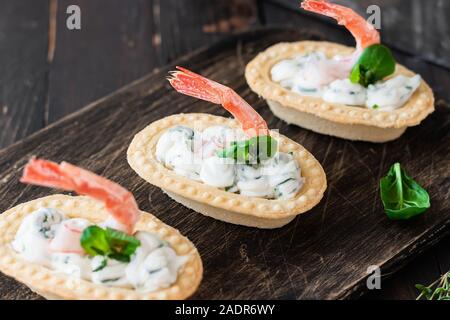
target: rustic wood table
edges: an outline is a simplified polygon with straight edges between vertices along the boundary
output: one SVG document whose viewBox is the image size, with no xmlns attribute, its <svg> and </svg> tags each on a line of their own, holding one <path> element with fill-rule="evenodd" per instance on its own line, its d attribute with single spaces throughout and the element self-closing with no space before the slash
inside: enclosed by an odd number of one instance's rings
<svg viewBox="0 0 450 320">
<path fill-rule="evenodd" d="M 289 26 L 306 28 L 318 18 L 298 12 L 297 1 L 281 0 L 276 1 L 240 0 L 133 0 L 129 1 L 115 0 L 0 0 L 0 7 L 0 137 L 0 148 L 6 147 L 65 116 L 197 48 L 211 44 L 236 32 L 266 25 Z M 446 1 L 420 1 L 398 0 L 359 1 L 339 0 L 363 12 L 369 4 L 379 4 L 382 10 L 382 39 L 389 45 L 412 54 L 441 67 L 440 78 L 444 73 L 441 86 L 432 88 L 443 96 L 450 80 L 450 42 L 448 18 L 450 14 L 450 3 Z M 415 283 L 431 283 L 442 273 L 450 269 L 450 238 L 447 237 L 431 249 L 415 258 L 404 268 L 382 281 L 382 290 L 375 290 L 362 297 L 368 299 L 412 299 L 416 297 Z M 66 26 L 66 8 L 73 3 L 81 7 L 81 30 L 68 30 Z M 434 76 L 425 70 L 419 70 L 425 78 Z"/>
</svg>

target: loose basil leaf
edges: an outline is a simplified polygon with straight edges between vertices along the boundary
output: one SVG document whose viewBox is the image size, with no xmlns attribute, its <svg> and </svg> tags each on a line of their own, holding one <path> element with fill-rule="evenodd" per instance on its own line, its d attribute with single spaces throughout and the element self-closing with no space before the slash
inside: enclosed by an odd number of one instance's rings
<svg viewBox="0 0 450 320">
<path fill-rule="evenodd" d="M 395 60 L 390 50 L 386 47 L 380 44 L 375 44 L 365 48 L 357 62 L 353 67 L 350 74 L 350 78 L 351 82 L 360 84 L 365 87 L 378 81 L 395 72 Z"/>
<path fill-rule="evenodd" d="M 105 230 L 98 226 L 94 225 L 85 228 L 81 236 L 80 242 L 82 247 L 85 251 L 85 252 L 91 256 L 100 255 L 106 255 L 110 253 L 111 249 L 109 244 L 107 240 Z"/>
<path fill-rule="evenodd" d="M 430 207 L 430 199 L 426 190 L 424 189 L 409 176 L 406 173 L 401 167 L 399 163 L 395 163 L 390 169 L 387 175 L 380 180 L 380 189 L 381 199 L 386 213 L 389 218 L 395 220 L 405 220 L 422 213 Z"/>
<path fill-rule="evenodd" d="M 117 230 L 109 228 L 103 229 L 98 226 L 88 226 L 83 232 L 80 241 L 81 245 L 86 252 L 91 256 L 101 255 L 113 259 L 124 262 L 130 262 L 130 257 L 140 245 L 140 241 L 134 237 Z"/>
<path fill-rule="evenodd" d="M 277 140 L 270 136 L 266 135 L 264 136 L 259 136 L 253 137 L 247 140 L 239 141 L 232 142 L 229 147 L 218 151 L 217 153 L 218 157 L 234 159 L 239 163 L 252 163 L 254 162 L 259 163 L 264 160 L 271 158 L 276 152 L 277 148 Z"/>
</svg>

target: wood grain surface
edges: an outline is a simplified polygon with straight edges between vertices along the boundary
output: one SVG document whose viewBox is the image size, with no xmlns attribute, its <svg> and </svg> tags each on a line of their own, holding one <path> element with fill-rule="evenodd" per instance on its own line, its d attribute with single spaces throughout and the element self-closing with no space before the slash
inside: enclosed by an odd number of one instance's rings
<svg viewBox="0 0 450 320">
<path fill-rule="evenodd" d="M 9 1 L 1 5 L 0 14 L 0 132 L 0 147 L 8 145 L 43 127 L 46 104 L 48 71 L 47 64 L 47 35 L 48 7 L 47 3 L 38 1 L 32 2 Z"/>
<path fill-rule="evenodd" d="M 390 46 L 403 51 L 408 51 L 429 61 L 450 67 L 450 26 L 448 22 L 448 18 L 450 13 L 450 1 L 442 0 L 360 0 L 356 1 L 352 0 L 333 0 L 333 2 L 352 8 L 357 12 L 364 17 L 368 17 L 367 8 L 373 5 L 380 7 L 381 29 L 382 41 Z M 313 13 L 306 13 L 299 7 L 299 1 L 285 0 L 270 0 L 269 3 L 275 3 L 299 12 L 327 21 L 331 24 L 336 24 L 335 20 L 319 16 Z"/>
<path fill-rule="evenodd" d="M 2 61 L 0 68 L 0 147 L 6 147 L 54 121 L 117 89 L 128 82 L 148 73 L 150 69 L 157 68 L 190 51 L 224 38 L 233 33 L 261 25 L 289 26 L 326 32 L 337 27 L 332 20 L 321 19 L 316 15 L 309 15 L 298 9 L 298 1 L 284 0 L 135 0 L 119 1 L 97 0 L 24 0 L 18 1 L 0 0 L 1 11 L 0 28 L 0 57 Z M 431 63 L 449 66 L 449 19 L 442 19 L 450 14 L 450 7 L 446 0 L 377 0 L 371 1 L 333 0 L 351 6 L 363 15 L 368 4 L 379 4 L 382 11 L 382 37 L 385 42 L 405 52 L 410 51 Z M 448 236 L 439 243 L 410 261 L 400 272 L 383 277 L 381 290 L 373 290 L 363 297 L 367 299 L 413 299 L 418 295 L 413 283 L 430 283 L 450 268 L 450 237 Z M 440 97 L 448 97 L 449 73 L 444 70 L 429 69 L 425 67 L 420 70 L 426 79 L 432 79 L 433 87 Z M 69 32 L 66 28 L 66 9 L 69 4 L 79 5 L 82 13 L 82 29 Z M 352 44 L 351 36 L 344 30 L 339 37 L 342 43 Z M 411 62 L 412 67 L 416 62 L 415 57 Z"/>
<path fill-rule="evenodd" d="M 20 185 L 18 181 L 22 167 L 31 156 L 36 155 L 57 161 L 65 160 L 97 172 L 127 187 L 134 193 L 141 208 L 154 214 L 165 222 L 177 228 L 195 243 L 203 258 L 205 270 L 203 283 L 194 298 L 204 299 L 309 298 L 345 298 L 359 296 L 365 289 L 366 268 L 371 265 L 381 265 L 383 276 L 388 275 L 441 238 L 448 230 L 450 219 L 449 200 L 449 113 L 448 94 L 438 86 L 449 75 L 439 68 L 414 57 L 396 53 L 399 62 L 423 74 L 432 87 L 436 87 L 437 110 L 418 127 L 410 128 L 401 139 L 382 145 L 349 141 L 323 136 L 286 124 L 272 115 L 265 103 L 249 90 L 243 76 L 245 64 L 261 50 L 279 41 L 291 41 L 311 38 L 337 41 L 343 37 L 340 30 L 308 33 L 297 30 L 264 29 L 243 34 L 185 56 L 176 62 L 232 87 L 253 105 L 268 122 L 269 126 L 302 144 L 315 155 L 322 164 L 327 174 L 329 186 L 326 196 L 320 204 L 308 213 L 299 217 L 285 227 L 277 230 L 259 230 L 227 224 L 202 216 L 172 201 L 158 189 L 142 181 L 126 164 L 126 149 L 134 134 L 153 121 L 167 115 L 183 112 L 207 112 L 219 115 L 228 115 L 221 107 L 182 96 L 173 91 L 164 78 L 173 65 L 165 67 L 61 120 L 18 143 L 0 152 L 0 192 L 2 196 L 1 211 L 22 202 L 52 193 L 49 189 Z M 432 201 L 431 210 L 416 219 L 401 223 L 388 220 L 384 214 L 379 199 L 378 181 L 394 161 L 400 161 L 412 176 L 429 191 Z M 23 286 L 1 275 L 0 298 L 39 298 Z"/>
<path fill-rule="evenodd" d="M 236 1 L 222 0 L 215 1 L 205 0 L 186 1 L 172 0 L 133 0 L 129 1 L 117 0 L 59 0 L 56 14 L 57 26 L 54 56 L 49 69 L 49 93 L 48 122 L 52 122 L 117 89 L 137 79 L 185 54 L 202 46 L 214 43 L 225 35 L 238 30 L 244 30 L 257 25 L 257 12 L 255 0 Z M 77 4 L 82 10 L 82 27 L 79 32 L 65 29 L 66 9 L 71 4 Z"/>
<path fill-rule="evenodd" d="M 448 248 L 450 247 L 450 237 L 447 236 L 430 250 L 409 261 L 407 265 L 394 275 L 390 274 L 383 278 L 381 290 L 373 290 L 364 295 L 364 299 L 414 299 L 419 292 L 413 287 L 415 283 L 427 284 L 432 282 L 441 275 L 448 271 L 450 267 L 450 256 Z M 395 21 L 391 21 L 391 28 L 384 26 L 381 31 L 384 42 L 387 35 L 392 39 L 390 44 L 400 49 L 407 55 L 411 47 L 407 44 L 415 41 L 420 43 L 421 47 L 415 51 L 414 56 L 409 55 L 409 65 L 431 83 L 436 96 L 442 98 L 439 103 L 450 100 L 448 89 L 450 85 L 450 73 L 448 68 L 437 68 L 429 69 L 423 64 L 424 56 L 438 56 L 437 60 L 425 59 L 435 65 L 437 61 L 442 61 L 450 56 L 444 49 L 433 53 L 433 46 L 429 45 L 430 39 L 434 35 L 426 34 L 415 34 L 411 29 L 403 33 L 397 32 L 395 28 Z M 290 26 L 294 28 L 302 28 L 314 30 L 319 30 L 325 34 L 331 32 L 335 36 L 339 37 L 339 42 L 350 45 L 354 42 L 344 28 L 340 34 L 335 32 L 336 25 L 332 20 L 324 24 L 325 19 L 317 19 L 317 16 L 304 14 L 297 5 L 287 0 L 271 0 L 263 2 L 261 10 L 266 25 L 277 26 Z M 403 8 L 412 5 L 410 0 L 403 0 L 389 1 L 381 0 L 375 2 L 381 6 L 384 12 L 389 11 L 391 16 L 400 16 L 411 24 L 413 17 L 407 14 L 412 10 L 403 11 Z M 429 9 L 420 9 L 420 7 L 430 6 L 435 7 L 438 2 L 442 5 L 442 1 L 438 0 L 427 1 L 413 1 L 417 11 L 429 11 Z M 351 6 L 360 12 L 364 14 L 364 4 L 369 1 L 359 1 L 341 0 L 341 2 Z M 444 30 L 448 28 L 447 24 L 437 26 Z M 447 15 L 450 13 L 449 8 L 441 10 Z M 287 7 L 291 8 L 291 13 L 287 13 Z M 427 21 L 433 21 L 431 16 Z M 439 33 L 444 32 L 439 29 Z M 400 41 L 403 45 L 399 46 Z M 444 63 L 440 66 L 449 64 Z"/>
</svg>

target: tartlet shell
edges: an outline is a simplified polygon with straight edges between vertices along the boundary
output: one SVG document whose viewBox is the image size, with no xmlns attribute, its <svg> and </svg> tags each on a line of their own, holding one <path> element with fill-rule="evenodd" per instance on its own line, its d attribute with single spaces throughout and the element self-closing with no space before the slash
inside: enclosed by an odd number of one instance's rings
<svg viewBox="0 0 450 320">
<path fill-rule="evenodd" d="M 292 152 L 299 164 L 305 181 L 301 189 L 293 199 L 285 200 L 272 200 L 254 197 L 250 197 L 221 190 L 217 188 L 180 176 L 160 163 L 155 156 L 156 145 L 159 138 L 167 129 L 177 125 L 183 125 L 201 130 L 214 125 L 226 125 L 232 127 L 239 128 L 239 124 L 236 120 L 202 113 L 195 113 L 191 114 L 180 114 L 166 117 L 152 123 L 140 132 L 136 134 L 129 147 L 127 154 L 129 164 L 143 179 L 169 193 L 175 194 L 202 204 L 247 216 L 251 216 L 269 220 L 274 219 L 287 219 L 309 210 L 319 203 L 327 186 L 325 172 L 317 160 L 303 146 L 276 132 L 271 133 L 278 141 L 280 150 L 284 152 Z"/>
<path fill-rule="evenodd" d="M 434 111 L 434 98 L 432 90 L 423 79 L 419 87 L 406 104 L 402 107 L 392 111 L 373 110 L 368 108 L 354 107 L 341 104 L 329 103 L 318 97 L 309 97 L 301 95 L 283 87 L 277 83 L 271 80 L 270 69 L 279 61 L 292 58 L 297 55 L 317 51 L 325 53 L 329 57 L 336 55 L 347 55 L 352 53 L 354 48 L 334 43 L 321 41 L 302 41 L 290 43 L 279 43 L 270 47 L 258 55 L 246 65 L 245 76 L 248 84 L 253 91 L 263 98 L 277 102 L 284 107 L 288 107 L 298 111 L 305 112 L 330 121 L 349 125 L 358 124 L 383 128 L 400 128 L 417 125 L 429 114 Z M 395 72 L 393 76 L 401 74 L 408 76 L 415 76 L 414 72 L 397 63 Z"/>
<path fill-rule="evenodd" d="M 54 208 L 70 217 L 77 217 L 87 219 L 95 223 L 103 222 L 108 214 L 102 203 L 96 201 L 91 198 L 82 196 L 53 195 L 21 204 L 6 211 L 0 217 L 0 271 L 27 285 L 30 289 L 47 298 L 52 299 L 108 300 L 146 300 L 185 299 L 194 293 L 201 282 L 203 270 L 201 258 L 195 246 L 177 230 L 165 224 L 152 215 L 142 211 L 140 219 L 136 226 L 136 230 L 140 230 L 152 232 L 169 242 L 177 254 L 188 256 L 187 262 L 179 271 L 177 281 L 171 287 L 148 293 L 142 293 L 131 289 L 107 287 L 84 280 L 72 278 L 66 274 L 55 271 L 35 263 L 28 262 L 12 249 L 11 244 L 23 219 L 29 214 L 40 208 Z"/>
</svg>

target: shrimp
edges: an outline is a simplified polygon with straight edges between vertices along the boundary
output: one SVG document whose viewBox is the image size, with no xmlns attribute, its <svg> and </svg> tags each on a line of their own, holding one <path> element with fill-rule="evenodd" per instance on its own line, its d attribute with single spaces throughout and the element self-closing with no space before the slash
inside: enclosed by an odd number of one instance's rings
<svg viewBox="0 0 450 320">
<path fill-rule="evenodd" d="M 139 218 L 139 208 L 132 194 L 121 186 L 105 178 L 99 176 L 89 171 L 80 168 L 66 162 L 59 164 L 46 160 L 32 158 L 24 169 L 23 175 L 20 181 L 24 183 L 57 188 L 69 191 L 74 191 L 81 195 L 89 196 L 97 200 L 104 202 L 106 208 L 114 220 L 124 227 L 125 231 L 131 234 L 135 225 Z"/>
<path fill-rule="evenodd" d="M 269 130 L 266 122 L 251 106 L 232 89 L 181 67 L 177 66 L 178 71 L 171 72 L 172 77 L 168 79 L 173 88 L 179 92 L 196 98 L 211 102 L 216 104 L 220 104 L 236 118 L 240 123 L 245 134 L 250 138 L 256 136 L 269 135 Z"/>
<path fill-rule="evenodd" d="M 354 11 L 352 9 L 339 5 L 327 2 L 326 0 L 305 0 L 301 3 L 301 7 L 306 10 L 324 15 L 336 19 L 339 25 L 344 25 L 346 29 L 351 32 L 356 41 L 356 51 L 360 52 L 367 47 L 371 45 L 380 43 L 380 35 L 373 25 L 368 22 Z"/>
<path fill-rule="evenodd" d="M 60 227 L 56 231 L 54 238 L 51 240 L 50 244 L 49 249 L 54 252 L 71 253 L 84 254 L 84 250 L 81 246 L 80 241 L 82 233 L 90 224 L 89 222 L 83 219 L 69 219 L 61 222 Z"/>
<path fill-rule="evenodd" d="M 330 84 L 334 80 L 347 78 L 353 67 L 358 60 L 364 49 L 369 46 L 380 42 L 380 35 L 373 25 L 368 22 L 351 9 L 343 6 L 327 2 L 326 0 L 305 0 L 300 4 L 303 9 L 331 17 L 337 20 L 339 24 L 344 25 L 352 34 L 356 41 L 356 49 L 351 55 L 339 56 L 335 56 L 331 59 L 309 64 L 304 76 L 312 85 L 321 86 Z"/>
</svg>

